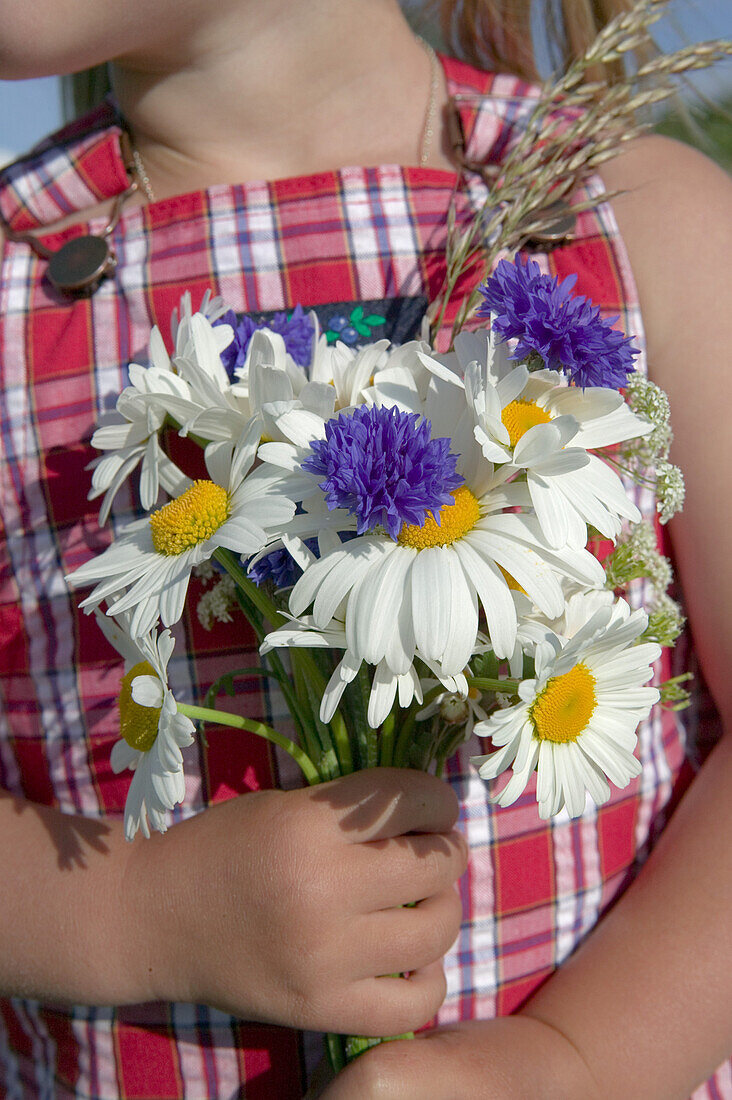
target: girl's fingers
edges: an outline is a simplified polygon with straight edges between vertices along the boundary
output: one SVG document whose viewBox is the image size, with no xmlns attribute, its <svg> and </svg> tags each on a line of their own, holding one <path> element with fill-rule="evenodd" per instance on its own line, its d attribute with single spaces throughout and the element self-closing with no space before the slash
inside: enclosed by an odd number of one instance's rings
<svg viewBox="0 0 732 1100">
<path fill-rule="evenodd" d="M 407 978 L 386 976 L 365 979 L 352 987 L 351 999 L 360 1019 L 367 1021 L 367 1026 L 359 1034 L 379 1036 L 397 1036 L 421 1027 L 432 1019 L 443 1002 L 446 990 L 446 983 L 442 964 L 438 961 L 410 973 Z"/>
<path fill-rule="evenodd" d="M 458 804 L 456 796 L 448 784 L 427 773 L 397 768 L 375 768 L 357 772 L 332 782 L 311 789 L 307 795 L 314 803 L 325 802 L 331 811 L 335 827 L 345 840 L 355 844 L 386 839 L 413 832 L 440 833 L 451 831 L 458 817 Z"/>
<path fill-rule="evenodd" d="M 354 968 L 355 978 L 365 978 L 371 975 L 399 974 L 421 970 L 440 960 L 453 944 L 459 932 L 462 914 L 460 899 L 454 887 L 450 887 L 412 907 L 385 910 L 363 918 L 354 928 L 359 960 L 362 970 Z"/>
<path fill-rule="evenodd" d="M 373 842 L 360 848 L 356 865 L 360 871 L 364 897 L 369 909 L 384 909 L 412 903 L 439 893 L 459 879 L 467 867 L 468 849 L 464 837 L 456 830 L 441 834 L 418 834 Z"/>
</svg>

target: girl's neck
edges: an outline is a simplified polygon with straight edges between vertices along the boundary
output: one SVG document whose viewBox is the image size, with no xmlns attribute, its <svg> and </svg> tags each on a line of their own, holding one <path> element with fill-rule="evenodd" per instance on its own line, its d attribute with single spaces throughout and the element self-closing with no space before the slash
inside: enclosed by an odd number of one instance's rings
<svg viewBox="0 0 732 1100">
<path fill-rule="evenodd" d="M 265 3 L 241 1 L 208 6 L 211 13 L 204 27 L 190 27 L 187 36 L 178 29 L 167 53 L 160 48 L 116 61 L 112 69 L 117 100 L 130 125 L 157 198 L 222 183 L 303 175 L 353 164 L 418 163 L 430 93 L 431 72 L 428 55 L 415 38 L 394 0 L 269 0 Z M 427 162 L 430 166 L 450 168 L 437 124 Z M 436 120 L 440 118 L 447 93 L 440 69 L 437 89 Z"/>
</svg>

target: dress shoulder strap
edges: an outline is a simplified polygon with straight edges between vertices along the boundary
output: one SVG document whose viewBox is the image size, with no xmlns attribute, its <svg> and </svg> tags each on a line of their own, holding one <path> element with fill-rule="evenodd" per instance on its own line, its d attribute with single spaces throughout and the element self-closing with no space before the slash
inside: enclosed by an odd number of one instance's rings
<svg viewBox="0 0 732 1100">
<path fill-rule="evenodd" d="M 0 172 L 0 217 L 13 231 L 21 232 L 52 224 L 69 215 L 88 208 L 119 194 L 129 186 L 125 132 L 114 106 L 109 100 L 93 111 L 58 130 Z"/>
</svg>

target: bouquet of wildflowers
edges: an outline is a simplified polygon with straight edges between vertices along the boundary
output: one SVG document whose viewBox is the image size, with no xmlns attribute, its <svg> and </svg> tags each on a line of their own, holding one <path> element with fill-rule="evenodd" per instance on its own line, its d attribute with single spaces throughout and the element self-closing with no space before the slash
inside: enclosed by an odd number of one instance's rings
<svg viewBox="0 0 732 1100">
<path fill-rule="evenodd" d="M 169 812 L 185 798 L 183 753 L 203 721 L 258 733 L 292 756 L 311 785 L 378 764 L 436 770 L 469 738 L 482 738 L 472 762 L 502 807 L 518 799 L 536 772 L 537 813 L 581 815 L 588 800 L 600 805 L 639 773 L 636 730 L 656 702 L 684 706 L 683 676 L 649 687 L 662 646 L 672 646 L 683 624 L 679 610 L 667 594 L 672 570 L 627 491 L 634 482 L 655 490 L 661 524 L 684 502 L 682 473 L 668 462 L 671 435 L 667 395 L 634 370 L 635 347 L 589 300 L 573 294 L 574 278 L 554 280 L 535 263 L 503 260 L 457 311 L 451 351 L 439 355 L 426 339 L 392 348 L 386 340 L 358 347 L 358 337 L 370 337 L 369 318 L 355 312 L 326 336 L 300 307 L 265 324 L 238 317 L 208 294 L 195 312 L 187 295 L 172 318 L 172 355 L 154 328 L 146 366 L 133 364 L 111 420 L 96 430 L 91 497 L 102 496 L 102 524 L 119 489 L 136 474 L 144 517 L 119 531 L 112 546 L 71 574 L 72 585 L 93 588 L 83 603 L 126 661 L 120 696 L 120 739 L 112 749 L 112 769 L 133 771 L 125 811 L 126 836 L 166 829 Z M 636 111 L 671 94 L 669 77 L 708 65 L 732 50 L 732 43 L 708 43 L 653 58 L 611 90 L 584 80 L 589 69 L 617 62 L 647 36 L 668 0 L 642 0 L 612 21 L 558 83 L 546 86 L 477 217 L 465 228 L 448 214 L 445 287 L 427 311 L 437 332 L 461 277 L 478 256 L 489 272 L 498 256 L 519 251 L 578 181 L 642 128 Z M 168 682 L 168 665 L 194 571 L 210 584 L 197 609 L 204 626 L 243 611 L 258 639 L 263 665 L 231 673 L 276 678 L 293 720 L 289 733 L 228 712 L 177 700 Z M 208 477 L 192 479 L 163 445 L 171 428 L 202 446 Z M 329 1036 L 328 1049 L 335 1069 L 377 1040 Z M 627 586 L 643 577 L 646 606 L 631 610 Z M 486 327 L 460 332 L 469 315 Z"/>
<path fill-rule="evenodd" d="M 94 586 L 83 602 L 127 662 L 120 698 L 120 738 L 112 752 L 112 767 L 133 772 L 125 814 L 126 836 L 166 829 L 166 813 L 184 798 L 182 750 L 193 741 L 196 720 L 227 723 L 259 733 L 291 754 L 311 784 L 378 764 L 440 770 L 451 753 L 475 734 L 486 749 L 472 760 L 501 806 L 514 802 L 536 771 L 538 814 L 579 816 L 589 798 L 599 805 L 639 773 L 635 730 L 664 692 L 678 695 L 678 685 L 648 686 L 656 659 L 681 629 L 680 614 L 666 595 L 671 572 L 619 475 L 657 484 L 662 522 L 682 503 L 681 475 L 668 464 L 668 403 L 662 391 L 633 372 L 634 347 L 587 299 L 572 294 L 573 279 L 551 279 L 533 261 L 502 262 L 481 288 L 484 329 L 459 333 L 452 352 L 438 355 L 422 340 L 391 348 L 386 340 L 358 348 L 328 341 L 303 311 L 268 328 L 238 321 L 207 297 L 196 313 L 186 297 L 172 325 L 173 355 L 167 354 L 159 331 L 151 333 L 149 366 L 132 365 L 113 420 L 96 430 L 92 496 L 103 495 L 102 520 L 121 485 L 139 469 L 140 499 L 148 514 L 120 531 L 110 547 L 70 576 L 75 587 Z M 212 583 L 199 609 L 202 619 L 229 618 L 235 606 L 243 610 L 259 638 L 264 671 L 278 680 L 292 715 L 294 736 L 239 716 L 178 701 L 168 685 L 167 666 L 193 571 L 206 571 Z M 203 446 L 208 478 L 192 480 L 165 451 L 162 428 L 170 424 Z M 632 611 L 622 593 L 639 576 L 649 577 L 652 603 Z"/>
</svg>

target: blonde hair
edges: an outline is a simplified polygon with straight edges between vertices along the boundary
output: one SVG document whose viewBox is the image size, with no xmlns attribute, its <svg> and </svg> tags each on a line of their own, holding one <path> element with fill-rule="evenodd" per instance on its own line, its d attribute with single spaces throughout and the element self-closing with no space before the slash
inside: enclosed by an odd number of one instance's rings
<svg viewBox="0 0 732 1100">
<path fill-rule="evenodd" d="M 546 75 L 537 63 L 537 55 L 545 55 L 556 76 L 565 71 L 572 61 L 581 56 L 603 28 L 615 17 L 633 8 L 636 0 L 541 0 L 541 19 L 536 14 L 534 0 L 436 0 L 442 32 L 448 47 L 465 60 L 482 69 L 497 72 L 510 72 L 532 82 Z M 608 84 L 619 83 L 627 74 L 622 62 L 615 62 L 587 72 L 587 79 Z M 636 52 L 636 58 L 653 50 L 650 44 L 648 48 Z"/>
</svg>

